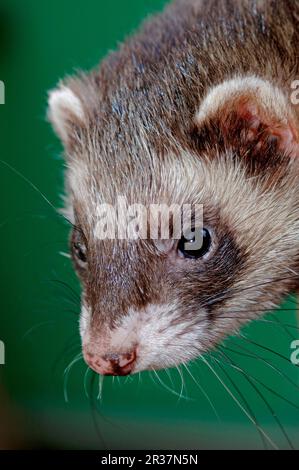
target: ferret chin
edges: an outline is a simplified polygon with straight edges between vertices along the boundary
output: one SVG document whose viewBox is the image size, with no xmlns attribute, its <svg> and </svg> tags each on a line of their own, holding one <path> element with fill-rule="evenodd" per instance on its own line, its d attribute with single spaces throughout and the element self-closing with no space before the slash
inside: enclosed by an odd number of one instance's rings
<svg viewBox="0 0 299 470">
<path fill-rule="evenodd" d="M 73 225 L 70 244 L 74 265 L 82 284 L 82 307 L 80 330 L 85 360 L 99 374 L 124 375 L 146 369 L 169 367 L 192 359 L 210 349 L 246 322 L 277 306 L 285 295 L 298 289 L 299 251 L 299 137 L 299 111 L 291 97 L 298 77 L 299 5 L 298 1 L 264 2 L 235 2 L 232 10 L 230 1 L 181 0 L 170 4 L 163 13 L 147 21 L 136 35 L 129 39 L 92 71 L 62 81 L 49 95 L 49 118 L 65 149 L 67 206 L 65 212 Z M 115 206 L 119 194 L 125 196 L 128 204 L 139 204 L 148 209 L 151 204 L 203 207 L 202 225 L 193 224 L 191 234 L 181 232 L 171 240 L 164 238 L 138 237 L 134 239 L 112 238 L 101 239 L 95 235 L 99 207 L 104 204 Z M 200 234 L 202 243 L 195 249 L 190 249 L 196 233 Z M 173 227 L 162 211 L 158 223 Z"/>
</svg>

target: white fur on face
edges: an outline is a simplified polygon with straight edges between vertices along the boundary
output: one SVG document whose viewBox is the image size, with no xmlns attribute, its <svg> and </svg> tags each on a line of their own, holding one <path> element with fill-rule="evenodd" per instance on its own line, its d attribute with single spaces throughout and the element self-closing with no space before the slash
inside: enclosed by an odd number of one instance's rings
<svg viewBox="0 0 299 470">
<path fill-rule="evenodd" d="M 186 362 L 198 355 L 203 346 L 200 339 L 204 336 L 204 323 L 191 327 L 190 322 L 179 317 L 178 306 L 175 304 L 155 305 L 151 304 L 143 311 L 137 311 L 131 310 L 124 320 L 118 334 L 119 335 L 123 334 L 126 330 L 135 331 L 137 342 L 137 360 L 135 372 L 146 369 L 171 367 L 179 363 Z M 171 321 L 179 318 L 179 322 L 172 324 Z"/>
<path fill-rule="evenodd" d="M 204 349 L 200 339 L 205 337 L 205 322 L 192 326 L 189 321 L 181 320 L 171 323 L 179 317 L 178 306 L 174 304 L 166 304 L 158 305 L 152 304 L 142 310 L 137 310 L 130 309 L 127 315 L 122 318 L 117 327 L 109 331 L 104 328 L 96 334 L 90 334 L 89 327 L 90 314 L 85 306 L 82 310 L 80 324 L 80 331 L 83 343 L 93 353 L 100 356 L 109 353 L 125 353 L 137 347 L 137 358 L 135 367 L 133 372 L 138 372 L 147 369 L 154 369 L 170 367 L 194 358 Z"/>
<path fill-rule="evenodd" d="M 82 307 L 81 311 L 79 327 L 80 333 L 82 339 L 85 338 L 85 335 L 88 336 L 88 328 L 90 323 L 91 313 L 89 309 L 83 304 Z"/>
</svg>

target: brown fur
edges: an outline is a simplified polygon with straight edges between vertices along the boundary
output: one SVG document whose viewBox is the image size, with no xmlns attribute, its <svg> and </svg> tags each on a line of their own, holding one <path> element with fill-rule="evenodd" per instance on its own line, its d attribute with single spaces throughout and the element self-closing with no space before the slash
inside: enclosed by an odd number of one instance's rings
<svg viewBox="0 0 299 470">
<path fill-rule="evenodd" d="M 299 1 L 263 1 L 179 0 L 170 5 L 163 14 L 148 21 L 137 35 L 129 39 L 90 73 L 67 79 L 64 83 L 81 101 L 84 117 L 79 119 L 71 110 L 65 109 L 64 119 L 67 132 L 62 134 L 67 154 L 67 176 L 70 205 L 75 209 L 75 221 L 82 231 L 88 250 L 88 268 L 80 274 L 84 286 L 83 303 L 92 313 L 82 340 L 86 349 L 99 355 L 109 352 L 126 351 L 135 343 L 141 342 L 136 370 L 148 367 L 162 367 L 186 360 L 214 345 L 226 334 L 234 331 L 242 323 L 277 305 L 283 296 L 298 286 L 299 252 L 299 229 L 298 164 L 294 155 L 269 136 L 268 123 L 261 121 L 259 131 L 249 143 L 250 126 L 246 119 L 239 116 L 233 103 L 225 111 L 218 109 L 199 124 L 194 119 L 204 99 L 215 86 L 236 77 L 256 76 L 279 90 L 298 132 L 298 110 L 289 101 L 291 82 L 298 77 Z M 114 203 L 118 194 L 126 195 L 129 202 L 150 203 L 202 203 L 204 207 L 204 224 L 214 232 L 214 251 L 206 261 L 182 260 L 171 254 L 160 253 L 152 240 L 122 241 L 99 241 L 94 239 L 95 207 L 98 202 Z M 173 305 L 159 331 L 169 337 L 162 340 L 155 336 L 160 352 L 152 345 L 154 352 L 148 361 L 143 359 L 143 344 L 136 331 L 132 331 L 117 344 L 113 343 L 113 335 L 130 316 L 129 311 L 139 312 L 141 328 L 160 319 L 151 319 L 148 312 L 151 305 Z M 199 329 L 198 337 L 190 337 Z"/>
</svg>

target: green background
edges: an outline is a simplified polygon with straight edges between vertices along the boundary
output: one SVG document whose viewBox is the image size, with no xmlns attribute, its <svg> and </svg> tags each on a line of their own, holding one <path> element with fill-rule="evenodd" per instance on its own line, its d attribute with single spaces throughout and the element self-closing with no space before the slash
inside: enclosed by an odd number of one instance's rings
<svg viewBox="0 0 299 470">
<path fill-rule="evenodd" d="M 298 337 L 293 299 L 289 300 L 281 310 L 246 328 L 244 332 L 249 340 L 259 343 L 261 348 L 243 339 L 229 339 L 226 346 L 240 353 L 226 352 L 237 366 L 245 370 L 247 375 L 225 364 L 224 359 L 221 368 L 209 354 L 205 357 L 219 378 L 200 359 L 180 371 L 160 372 L 158 377 L 145 372 L 139 376 L 119 379 L 105 378 L 100 398 L 98 380 L 80 360 L 68 368 L 80 350 L 78 330 L 79 286 L 68 259 L 58 253 L 67 251 L 68 228 L 45 199 L 56 207 L 61 205 L 60 195 L 63 190 L 63 168 L 62 149 L 45 118 L 47 93 L 61 78 L 79 68 L 88 69 L 97 64 L 102 57 L 135 28 L 148 14 L 161 9 L 165 1 L 139 0 L 105 2 L 98 0 L 46 0 L 42 1 L 0 0 L 0 78 L 6 85 L 6 103 L 0 107 L 0 159 L 1 213 L 0 226 L 1 270 L 0 339 L 5 342 L 6 364 L 0 367 L 0 447 L 67 448 L 205 448 L 268 447 L 246 413 L 253 414 L 254 418 L 279 447 L 289 447 L 286 432 L 295 447 L 299 447 L 298 368 L 290 363 L 290 342 Z M 212 356 L 222 358 L 216 351 Z M 282 322 L 295 327 L 286 327 Z"/>
</svg>

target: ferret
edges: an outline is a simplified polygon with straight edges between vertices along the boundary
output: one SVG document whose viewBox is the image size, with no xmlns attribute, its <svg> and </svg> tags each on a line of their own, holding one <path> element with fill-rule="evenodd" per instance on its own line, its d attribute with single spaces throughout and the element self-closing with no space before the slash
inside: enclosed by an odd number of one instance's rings
<svg viewBox="0 0 299 470">
<path fill-rule="evenodd" d="M 228 335 L 236 333 L 243 324 L 276 307 L 287 294 L 299 290 L 299 108 L 294 97 L 296 81 L 299 75 L 299 0 L 247 0 L 177 0 L 166 7 L 163 13 L 146 21 L 139 32 L 129 38 L 90 72 L 66 78 L 49 95 L 48 117 L 64 146 L 66 165 L 66 216 L 72 225 L 70 248 L 74 265 L 82 284 L 80 331 L 85 362 L 97 373 L 105 375 L 125 375 L 147 370 L 171 367 L 196 358 L 213 348 Z M 98 239 L 95 234 L 99 204 L 115 205 L 118 195 L 125 196 L 129 204 L 203 205 L 202 243 L 200 249 L 186 250 L 186 234 L 171 240 L 146 238 L 126 239 Z"/>
</svg>

